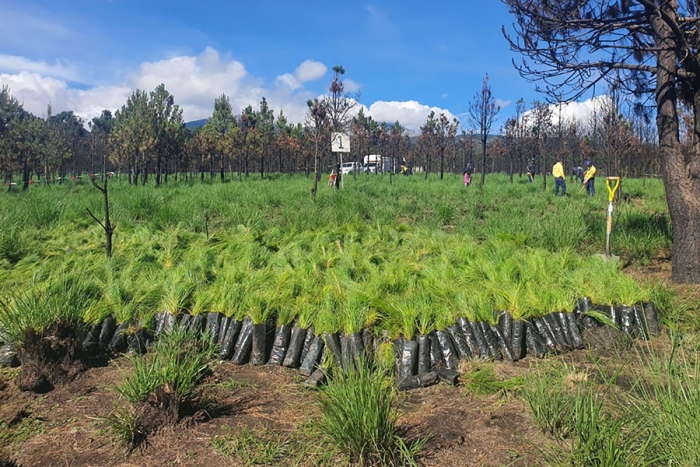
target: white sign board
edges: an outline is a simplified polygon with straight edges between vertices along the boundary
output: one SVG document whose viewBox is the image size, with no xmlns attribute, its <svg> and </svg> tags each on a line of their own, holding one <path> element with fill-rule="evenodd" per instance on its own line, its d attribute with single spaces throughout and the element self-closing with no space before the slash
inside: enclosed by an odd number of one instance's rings
<svg viewBox="0 0 700 467">
<path fill-rule="evenodd" d="M 350 153 L 350 140 L 349 135 L 342 133 L 333 132 L 332 135 L 332 152 L 346 153 Z"/>
</svg>

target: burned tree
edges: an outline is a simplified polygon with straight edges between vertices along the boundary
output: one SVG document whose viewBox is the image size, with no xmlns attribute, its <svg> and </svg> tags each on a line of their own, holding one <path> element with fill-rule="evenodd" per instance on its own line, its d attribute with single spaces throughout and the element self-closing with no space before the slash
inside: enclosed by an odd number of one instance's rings
<svg viewBox="0 0 700 467">
<path fill-rule="evenodd" d="M 694 133 L 700 136 L 700 22 L 698 2 L 694 0 L 605 0 L 542 2 L 527 0 L 503 0 L 515 18 L 512 33 L 503 28 L 503 32 L 512 49 L 525 57 L 515 65 L 522 76 L 538 84 L 538 88 L 553 97 L 561 95 L 568 100 L 579 98 L 601 82 L 620 82 L 625 91 L 640 99 L 653 96 L 666 192 L 673 233 L 673 253 L 672 257 L 673 279 L 681 283 L 700 283 L 700 139 L 691 153 L 686 156 L 681 150 L 679 131 L 679 105 L 684 100 L 694 107 Z"/>
<path fill-rule="evenodd" d="M 328 105 L 325 99 L 307 100 L 308 112 L 306 119 L 306 127 L 305 131 L 308 140 L 312 142 L 314 146 L 314 179 L 313 186 L 311 191 L 312 197 L 315 201 L 320 173 L 320 164 L 321 154 L 324 148 L 330 145 L 330 126 L 328 116 Z"/>
<path fill-rule="evenodd" d="M 445 150 L 450 142 L 454 142 L 457 131 L 460 122 L 455 118 L 450 122 L 447 116 L 443 113 L 441 113 L 438 120 L 437 128 L 437 142 L 440 153 L 440 178 L 442 181 L 444 174 L 444 168 Z"/>
<path fill-rule="evenodd" d="M 101 187 L 96 181 L 94 176 L 90 178 L 91 181 L 94 187 L 98 189 L 103 195 L 105 219 L 104 223 L 101 221 L 87 208 L 86 209 L 91 218 L 98 223 L 105 233 L 105 239 L 106 241 L 105 246 L 107 259 L 110 259 L 112 255 L 112 239 L 115 226 L 110 222 L 108 182 L 109 177 L 107 173 L 105 173 L 104 183 Z"/>
<path fill-rule="evenodd" d="M 474 99 L 469 107 L 469 116 L 473 125 L 479 132 L 482 150 L 482 171 L 480 183 L 480 187 L 483 187 L 485 180 L 487 149 L 487 139 L 496 116 L 500 110 L 500 106 L 497 105 L 491 91 L 488 75 L 486 75 L 483 81 L 481 90 L 475 94 Z"/>
</svg>

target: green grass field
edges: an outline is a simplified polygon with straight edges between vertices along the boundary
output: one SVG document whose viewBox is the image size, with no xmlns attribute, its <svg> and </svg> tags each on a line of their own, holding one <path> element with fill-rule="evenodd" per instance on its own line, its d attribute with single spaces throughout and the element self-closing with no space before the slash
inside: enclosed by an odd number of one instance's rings
<svg viewBox="0 0 700 467">
<path fill-rule="evenodd" d="M 102 194 L 88 184 L 68 184 L 0 195 L 0 339 L 20 344 L 30 329 L 34 335 L 50 334 L 52 324 L 59 321 L 81 331 L 110 314 L 119 322 L 153 327 L 159 311 L 198 313 L 217 312 L 258 323 L 313 325 L 317 335 L 341 331 L 348 335 L 368 328 L 381 338 L 409 339 L 451 326 L 458 317 L 495 322 L 496 313 L 506 310 L 517 319 L 573 310 L 579 297 L 588 296 L 596 304 L 629 304 L 652 299 L 670 331 L 661 337 L 601 354 L 596 350 L 531 360 L 507 379 L 496 372 L 498 363 L 473 360 L 461 375 L 466 398 L 453 401 L 457 407 L 488 397 L 494 406 L 520 400 L 531 421 L 551 441 L 537 446 L 537 458 L 549 465 L 697 465 L 697 434 L 699 321 L 690 295 L 659 279 L 637 279 L 670 258 L 671 236 L 662 183 L 657 180 L 624 180 L 624 198 L 615 208 L 612 249 L 620 261 L 602 261 L 607 195 L 600 186 L 597 198 L 587 198 L 573 185 L 566 199 L 541 192 L 541 184 L 509 183 L 506 176 L 489 176 L 484 190 L 462 187 L 461 177 L 394 177 L 369 175 L 347 180 L 341 192 L 322 187 L 315 202 L 310 199 L 311 180 L 299 176 L 209 184 L 177 182 L 159 188 L 110 183 L 112 219 L 116 224 L 113 258 L 105 260 L 103 231 L 87 214 L 86 207 L 100 217 Z M 313 458 L 307 463 L 329 465 L 331 457 L 375 465 L 415 464 L 430 437 L 420 424 L 414 437 L 404 438 L 396 419 L 403 402 L 388 377 L 397 360 L 393 343 L 382 339 L 372 370 L 343 373 L 324 360 L 321 365 L 331 378 L 328 386 L 317 393 L 318 433 L 302 435 L 300 453 L 322 441 L 323 463 Z M 163 387 L 206 407 L 208 387 L 192 390 L 215 365 L 209 340 L 200 341 L 206 349 L 182 344 L 195 341 L 184 332 L 162 335 L 145 357 L 130 355 L 116 391 L 125 401 L 102 419 L 112 438 L 133 448 L 149 426 L 139 418 L 144 399 L 168 393 Z M 249 460 L 253 450 L 275 459 L 294 456 L 289 439 L 277 433 L 264 442 L 242 430 L 209 440 L 216 452 Z"/>
<path fill-rule="evenodd" d="M 165 186 L 133 186 L 113 180 L 110 184 L 111 218 L 116 225 L 113 259 L 105 260 L 103 231 L 85 212 L 102 213 L 102 195 L 87 182 L 31 188 L 28 192 L 0 194 L 0 291 L 8 303 L 30 291 L 47 296 L 61 291 L 67 277 L 80 276 L 80 286 L 91 289 L 84 302 L 85 321 L 92 322 L 112 313 L 119 322 L 151 321 L 158 311 L 198 313 L 216 311 L 240 318 L 247 316 L 258 322 L 314 324 L 318 330 L 355 332 L 367 326 L 395 337 L 444 328 L 460 316 L 493 321 L 494 311 L 508 310 L 518 318 L 574 309 L 576 299 L 587 295 L 599 304 L 632 303 L 653 298 L 654 284 L 636 282 L 620 271 L 629 264 L 643 266 L 657 257 L 667 258 L 671 246 L 670 222 L 666 213 L 662 182 L 655 180 L 624 180 L 625 201 L 616 206 L 613 233 L 613 252 L 621 257 L 620 263 L 604 262 L 595 255 L 604 249 L 607 194 L 600 181 L 596 199 L 577 193 L 579 186 L 569 186 L 570 195 L 563 199 L 521 180 L 509 185 L 506 175 L 489 175 L 482 193 L 477 186 L 463 188 L 460 176 L 448 175 L 445 179 L 395 176 L 391 185 L 387 175 L 363 175 L 355 179 L 347 176 L 341 192 L 321 187 L 315 203 L 310 199 L 311 178 L 283 176 L 226 183 L 170 182 Z"/>
</svg>

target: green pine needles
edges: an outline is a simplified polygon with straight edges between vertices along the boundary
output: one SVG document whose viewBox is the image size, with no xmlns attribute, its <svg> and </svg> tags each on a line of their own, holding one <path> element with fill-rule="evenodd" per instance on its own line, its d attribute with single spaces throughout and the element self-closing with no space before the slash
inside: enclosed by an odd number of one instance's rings
<svg viewBox="0 0 700 467">
<path fill-rule="evenodd" d="M 347 178 L 343 193 L 320 192 L 315 204 L 309 204 L 307 181 L 302 177 L 284 177 L 272 183 L 254 179 L 222 185 L 170 181 L 159 189 L 115 184 L 110 189 L 119 236 L 115 238 L 114 256 L 108 263 L 101 255 L 102 233 L 84 214 L 86 206 L 99 212 L 92 190 L 80 184 L 50 187 L 31 187 L 27 193 L 14 194 L 14 203 L 0 203 L 0 220 L 10 228 L 0 233 L 0 291 L 3 303 L 0 321 L 5 328 L 44 327 L 27 321 L 50 321 L 51 312 L 42 310 L 63 270 L 92 284 L 74 300 L 67 290 L 73 320 L 80 326 L 112 314 L 121 322 L 149 322 L 160 311 L 199 313 L 218 312 L 241 319 L 249 317 L 256 323 L 297 324 L 350 334 L 369 328 L 377 335 L 409 338 L 451 325 L 457 317 L 494 322 L 494 313 L 508 311 L 518 319 L 575 309 L 576 299 L 587 295 L 597 304 L 632 304 L 650 298 L 643 285 L 621 272 L 625 261 L 666 253 L 670 243 L 656 181 L 648 181 L 644 190 L 633 180 L 626 181 L 627 190 L 644 193 L 640 210 L 631 205 L 624 208 L 612 242 L 617 254 L 626 255 L 620 263 L 602 261 L 594 254 L 602 250 L 605 207 L 604 199 L 554 199 L 518 183 L 496 189 L 507 181 L 496 175 L 483 192 L 459 190 L 458 178 L 426 181 L 417 177 L 396 177 L 391 186 L 382 176 Z M 193 214 L 206 210 L 207 223 Z M 645 244 L 640 251 L 634 251 L 634 241 Z M 34 297 L 25 296 L 27 290 L 37 290 Z"/>
</svg>

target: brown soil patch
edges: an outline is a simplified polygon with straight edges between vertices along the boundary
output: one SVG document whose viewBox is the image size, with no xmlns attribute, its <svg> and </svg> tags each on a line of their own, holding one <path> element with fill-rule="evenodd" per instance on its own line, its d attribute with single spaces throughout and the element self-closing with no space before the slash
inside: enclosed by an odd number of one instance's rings
<svg viewBox="0 0 700 467">
<path fill-rule="evenodd" d="M 22 345 L 18 350 L 18 355 L 21 362 L 20 373 L 17 379 L 17 385 L 21 390 L 42 393 L 50 391 L 57 385 L 63 384 L 73 379 L 86 368 L 82 360 L 82 351 L 79 340 L 75 336 L 72 326 L 66 323 L 59 321 L 44 333 L 38 333 L 32 330 L 28 331 Z"/>
<path fill-rule="evenodd" d="M 112 389 L 119 381 L 122 375 L 114 362 L 106 367 L 89 369 L 74 380 L 45 395 L 19 391 L 15 384 L 8 384 L 1 393 L 0 420 L 18 434 L 16 439 L 0 438 L 0 456 L 9 455 L 23 466 L 154 466 L 177 465 L 218 467 L 243 464 L 237 458 L 224 455 L 215 445 L 226 433 L 240 429 L 267 430 L 284 438 L 300 438 L 311 447 L 297 450 L 269 465 L 330 465 L 329 461 L 320 461 L 317 435 L 306 434 L 320 415 L 316 402 L 315 391 L 304 386 L 298 372 L 280 367 L 235 366 L 227 362 L 220 365 L 206 383 L 203 394 L 208 400 L 205 417 L 186 417 L 148 437 L 148 442 L 128 456 L 101 421 L 115 409 L 118 394 Z M 537 448 L 551 442 L 537 430 L 523 401 L 515 397 L 472 397 L 462 388 L 442 384 L 402 394 L 399 424 L 409 439 L 429 436 L 420 461 L 426 466 L 468 466 L 535 465 L 542 464 Z M 517 374 L 529 365 L 527 361 L 516 364 L 496 364 L 499 374 Z M 127 372 L 129 362 L 122 357 L 117 363 Z"/>
<path fill-rule="evenodd" d="M 671 279 L 672 271 L 670 258 L 664 257 L 656 257 L 652 259 L 651 264 L 643 266 L 632 266 L 625 268 L 624 272 L 637 280 L 650 281 L 648 280 L 663 282 L 669 284 L 671 283 Z"/>
<path fill-rule="evenodd" d="M 412 391 L 403 405 L 404 416 L 399 420 L 411 428 L 408 433 L 418 436 L 430 436 L 423 453 L 423 465 L 438 466 L 517 466 L 542 465 L 543 461 L 536 446 L 551 444 L 535 426 L 525 402 L 516 397 L 497 395 L 486 397 L 478 397 L 467 394 L 464 388 L 439 385 L 428 388 Z"/>
</svg>

